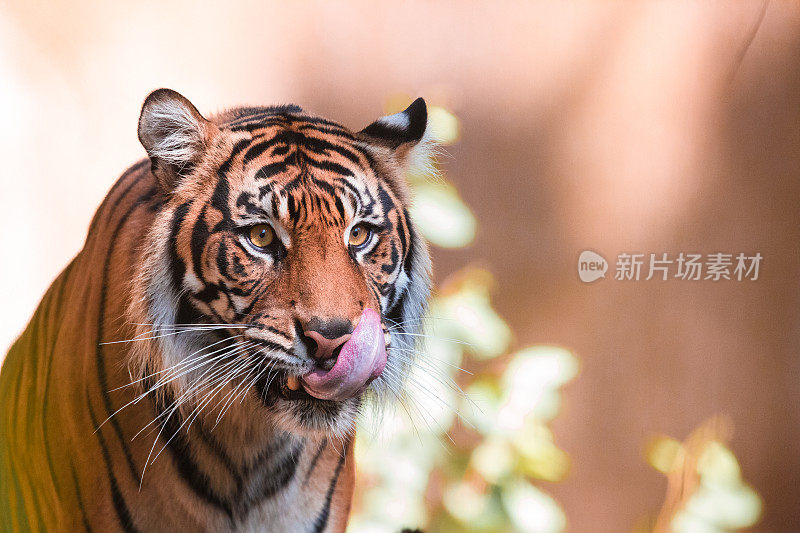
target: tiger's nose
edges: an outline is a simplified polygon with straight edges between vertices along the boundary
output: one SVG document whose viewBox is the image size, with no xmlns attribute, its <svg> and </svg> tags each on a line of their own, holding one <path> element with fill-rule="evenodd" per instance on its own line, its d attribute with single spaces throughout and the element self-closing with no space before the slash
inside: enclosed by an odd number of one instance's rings
<svg viewBox="0 0 800 533">
<path fill-rule="evenodd" d="M 315 317 L 303 325 L 304 342 L 310 355 L 315 359 L 317 366 L 325 370 L 330 370 L 335 364 L 342 347 L 349 339 L 353 330 L 353 324 L 347 319 L 332 319 L 324 320 Z"/>
</svg>

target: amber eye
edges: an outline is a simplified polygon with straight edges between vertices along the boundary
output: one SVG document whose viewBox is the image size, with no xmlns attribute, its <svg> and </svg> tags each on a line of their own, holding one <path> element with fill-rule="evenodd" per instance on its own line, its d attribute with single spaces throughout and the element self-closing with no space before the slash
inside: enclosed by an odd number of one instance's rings
<svg viewBox="0 0 800 533">
<path fill-rule="evenodd" d="M 249 241 L 255 246 L 259 248 L 267 248 L 272 244 L 275 239 L 275 234 L 273 228 L 266 224 L 259 224 L 251 227 L 248 234 Z"/>
<path fill-rule="evenodd" d="M 348 240 L 349 245 L 356 248 L 364 245 L 368 240 L 371 234 L 371 230 L 367 226 L 363 224 L 357 224 L 351 228 L 349 235 Z"/>
</svg>

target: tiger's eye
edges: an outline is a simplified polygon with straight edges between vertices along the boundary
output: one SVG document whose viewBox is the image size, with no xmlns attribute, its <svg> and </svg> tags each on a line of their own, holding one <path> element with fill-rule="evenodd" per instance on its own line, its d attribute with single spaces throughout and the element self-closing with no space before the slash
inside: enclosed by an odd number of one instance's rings
<svg viewBox="0 0 800 533">
<path fill-rule="evenodd" d="M 253 245 L 259 248 L 266 248 L 274 241 L 275 235 L 273 228 L 266 224 L 260 224 L 250 227 L 248 238 Z"/>
<path fill-rule="evenodd" d="M 362 246 L 367 240 L 370 235 L 370 231 L 364 224 L 358 224 L 351 228 L 349 235 L 348 241 L 350 246 L 357 247 Z"/>
</svg>

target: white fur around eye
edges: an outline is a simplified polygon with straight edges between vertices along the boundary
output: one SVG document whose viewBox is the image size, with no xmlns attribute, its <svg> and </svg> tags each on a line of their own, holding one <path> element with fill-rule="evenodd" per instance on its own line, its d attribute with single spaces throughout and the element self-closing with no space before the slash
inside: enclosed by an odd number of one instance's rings
<svg viewBox="0 0 800 533">
<path fill-rule="evenodd" d="M 260 249 L 252 243 L 250 241 L 246 236 L 243 235 L 239 237 L 239 241 L 245 250 L 246 250 L 252 255 L 256 256 L 267 264 L 267 266 L 272 267 L 274 263 L 275 258 L 272 254 L 261 249 Z"/>
</svg>

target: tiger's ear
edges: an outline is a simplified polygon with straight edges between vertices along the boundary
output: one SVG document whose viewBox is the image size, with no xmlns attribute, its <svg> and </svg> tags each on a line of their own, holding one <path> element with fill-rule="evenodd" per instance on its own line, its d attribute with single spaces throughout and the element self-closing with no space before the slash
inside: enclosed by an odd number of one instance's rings
<svg viewBox="0 0 800 533">
<path fill-rule="evenodd" d="M 382 117 L 359 132 L 370 143 L 391 148 L 395 151 L 402 164 L 407 164 L 413 148 L 418 147 L 423 148 L 428 145 L 426 133 L 428 116 L 426 103 L 423 98 L 418 98 L 407 108 L 402 112 Z"/>
<path fill-rule="evenodd" d="M 147 97 L 142 108 L 138 125 L 138 138 L 149 155 L 153 172 L 165 192 L 172 191 L 181 175 L 186 175 L 199 161 L 214 135 L 218 130 L 217 126 L 204 118 L 190 101 L 175 91 L 168 89 L 157 89 Z"/>
</svg>

